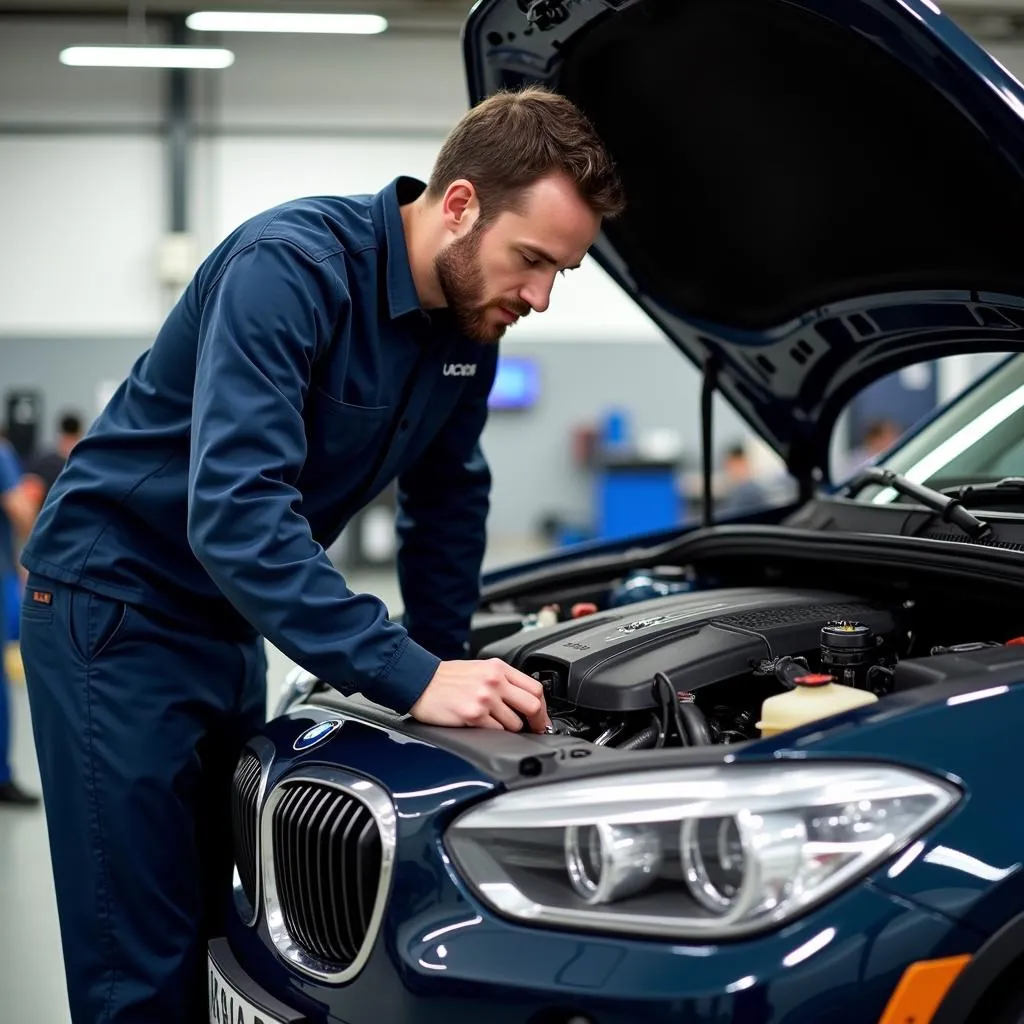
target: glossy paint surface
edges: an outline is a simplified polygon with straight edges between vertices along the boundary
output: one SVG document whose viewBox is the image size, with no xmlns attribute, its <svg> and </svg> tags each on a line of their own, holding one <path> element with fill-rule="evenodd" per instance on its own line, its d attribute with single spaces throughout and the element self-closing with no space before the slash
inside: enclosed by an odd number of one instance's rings
<svg viewBox="0 0 1024 1024">
<path fill-rule="evenodd" d="M 944 778 L 961 787 L 963 798 L 955 810 L 924 837 L 880 869 L 872 879 L 881 888 L 956 919 L 987 936 L 1024 909 L 1024 821 L 1017 811 L 1020 799 L 1014 771 L 1020 744 L 1019 724 L 1024 714 L 1024 684 L 993 686 L 927 703 L 924 692 L 888 697 L 883 710 L 868 710 L 852 714 L 825 731 L 810 727 L 789 734 L 784 745 L 753 744 L 740 753 L 739 760 L 760 759 L 770 749 L 772 756 L 790 758 L 834 757 L 894 761 Z"/>
<path fill-rule="evenodd" d="M 878 1018 L 908 961 L 974 952 L 983 940 L 977 931 L 959 926 L 946 915 L 864 881 L 780 931 L 721 945 L 636 940 L 525 927 L 499 918 L 475 899 L 454 871 L 442 844 L 444 828 L 458 811 L 495 791 L 494 783 L 451 754 L 378 728 L 349 721 L 320 747 L 304 756 L 292 752 L 292 741 L 321 715 L 315 712 L 273 722 L 266 731 L 279 750 L 271 783 L 293 768 L 334 761 L 379 782 L 393 794 L 398 815 L 398 859 L 384 926 L 366 970 L 351 983 L 335 987 L 317 984 L 283 965 L 269 945 L 263 923 L 250 930 L 235 919 L 228 937 L 243 969 L 270 993 L 319 1022 L 358 1024 L 401 1021 L 441 1024 L 457 1013 L 499 1022 L 564 1022 L 581 1013 L 602 1022 L 665 1021 L 816 1021 L 855 1022 Z"/>
</svg>

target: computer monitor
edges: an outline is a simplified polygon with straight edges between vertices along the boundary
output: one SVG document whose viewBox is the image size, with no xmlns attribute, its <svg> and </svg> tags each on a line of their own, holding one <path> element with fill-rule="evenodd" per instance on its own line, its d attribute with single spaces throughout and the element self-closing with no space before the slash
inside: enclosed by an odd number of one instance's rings
<svg viewBox="0 0 1024 1024">
<path fill-rule="evenodd" d="M 539 375 L 539 367 L 534 359 L 527 357 L 501 355 L 499 359 L 496 378 L 488 399 L 489 408 L 493 410 L 517 410 L 531 408 L 538 401 L 540 384 Z"/>
</svg>

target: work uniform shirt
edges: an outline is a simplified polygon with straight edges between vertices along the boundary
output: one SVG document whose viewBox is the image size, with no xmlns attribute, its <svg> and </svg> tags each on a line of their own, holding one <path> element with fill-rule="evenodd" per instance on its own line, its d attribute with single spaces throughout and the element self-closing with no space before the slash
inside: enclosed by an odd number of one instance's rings
<svg viewBox="0 0 1024 1024">
<path fill-rule="evenodd" d="M 497 360 L 497 346 L 477 344 L 459 333 L 450 312 L 421 310 L 409 265 L 399 207 L 423 192 L 423 183 L 402 177 L 374 196 L 308 198 L 287 203 L 241 224 L 202 264 L 156 338 L 74 451 L 63 474 L 52 489 L 22 559 L 28 570 L 129 602 L 209 635 L 239 638 L 261 634 L 303 667 L 345 692 L 356 690 L 403 712 L 416 701 L 442 658 L 462 657 L 478 595 L 491 478 L 479 444 Z M 399 576 L 406 608 L 404 624 L 391 622 L 378 598 L 352 593 L 325 553 L 350 516 L 398 477 Z"/>
</svg>

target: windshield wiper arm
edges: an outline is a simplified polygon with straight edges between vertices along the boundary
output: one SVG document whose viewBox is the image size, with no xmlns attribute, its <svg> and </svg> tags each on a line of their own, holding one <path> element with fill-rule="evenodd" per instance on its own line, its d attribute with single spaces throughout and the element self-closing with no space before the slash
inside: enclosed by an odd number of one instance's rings
<svg viewBox="0 0 1024 1024">
<path fill-rule="evenodd" d="M 868 484 L 873 483 L 884 485 L 938 513 L 943 520 L 957 526 L 973 539 L 980 539 L 992 531 L 989 525 L 969 512 L 962 504 L 958 497 L 945 494 L 910 480 L 898 473 L 877 467 L 866 467 L 858 475 L 852 484 L 854 495 Z"/>
<path fill-rule="evenodd" d="M 1024 477 L 1007 477 L 996 481 L 966 482 L 947 485 L 941 488 L 941 494 L 955 497 L 960 500 L 965 500 L 976 498 L 1013 497 L 1019 500 L 1020 496 L 1024 491 Z"/>
</svg>

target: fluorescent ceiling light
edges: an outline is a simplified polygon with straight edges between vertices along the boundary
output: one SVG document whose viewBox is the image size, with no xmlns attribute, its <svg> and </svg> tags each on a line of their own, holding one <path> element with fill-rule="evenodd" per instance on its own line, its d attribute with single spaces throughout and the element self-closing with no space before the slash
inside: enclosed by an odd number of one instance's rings
<svg viewBox="0 0 1024 1024">
<path fill-rule="evenodd" d="M 356 34 L 375 34 L 385 31 L 388 23 L 384 17 L 368 14 L 345 14 L 221 11 L 199 11 L 189 15 L 186 21 L 188 28 L 198 31 L 293 33 Z"/>
<path fill-rule="evenodd" d="M 62 50 L 59 56 L 61 63 L 72 66 L 165 68 L 220 69 L 230 66 L 234 61 L 234 54 L 228 49 L 185 46 L 118 45 L 74 46 Z"/>
</svg>

